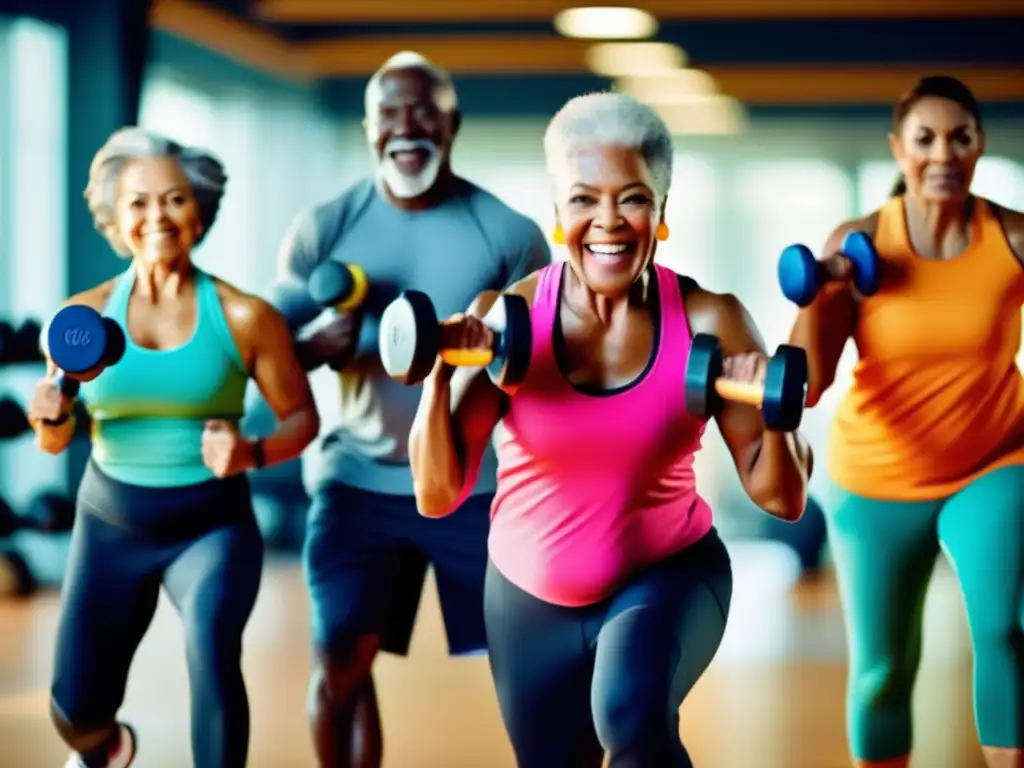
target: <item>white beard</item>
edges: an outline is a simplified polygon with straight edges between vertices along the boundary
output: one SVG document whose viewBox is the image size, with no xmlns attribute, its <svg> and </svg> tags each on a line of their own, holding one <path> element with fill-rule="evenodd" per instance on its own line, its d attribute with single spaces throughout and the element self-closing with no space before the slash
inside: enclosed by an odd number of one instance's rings
<svg viewBox="0 0 1024 768">
<path fill-rule="evenodd" d="M 387 143 L 378 167 L 378 177 L 387 187 L 391 194 L 400 199 L 410 199 L 418 197 L 429 191 L 436 181 L 441 167 L 441 157 L 437 147 L 431 142 L 423 140 L 410 141 L 405 139 L 392 139 Z M 429 152 L 428 158 L 422 171 L 418 174 L 411 176 L 401 171 L 391 156 L 393 152 L 417 150 Z"/>
</svg>

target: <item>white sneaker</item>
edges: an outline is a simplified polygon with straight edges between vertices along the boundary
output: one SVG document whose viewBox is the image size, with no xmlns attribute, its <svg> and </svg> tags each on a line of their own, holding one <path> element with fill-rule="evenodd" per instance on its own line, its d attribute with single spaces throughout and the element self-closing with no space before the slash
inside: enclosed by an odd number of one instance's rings
<svg viewBox="0 0 1024 768">
<path fill-rule="evenodd" d="M 105 768 L 128 768 L 133 763 L 137 747 L 137 740 L 134 730 L 128 725 L 120 723 L 120 742 L 117 752 L 109 757 Z M 63 768 L 85 768 L 85 762 L 79 754 L 72 752 Z"/>
</svg>

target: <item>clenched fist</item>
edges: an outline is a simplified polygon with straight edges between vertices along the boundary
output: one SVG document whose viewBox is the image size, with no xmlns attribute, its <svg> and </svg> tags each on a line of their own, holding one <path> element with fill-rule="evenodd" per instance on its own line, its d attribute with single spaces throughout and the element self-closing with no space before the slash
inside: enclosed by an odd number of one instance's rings
<svg viewBox="0 0 1024 768">
<path fill-rule="evenodd" d="M 255 465 L 254 449 L 252 443 L 243 437 L 234 423 L 224 420 L 208 420 L 201 438 L 203 462 L 217 478 L 223 478 L 252 469 Z"/>
<path fill-rule="evenodd" d="M 301 361 L 307 370 L 311 370 L 323 364 L 336 371 L 341 371 L 350 364 L 357 350 L 363 315 L 356 313 L 345 313 L 327 309 L 315 320 L 303 329 L 297 349 Z"/>
<path fill-rule="evenodd" d="M 763 384 L 765 380 L 768 360 L 765 355 L 761 353 L 752 352 L 727 357 L 723 359 L 723 378 L 733 381 L 745 383 Z"/>
<path fill-rule="evenodd" d="M 442 338 L 442 347 L 449 349 L 486 349 L 491 347 L 494 339 L 494 332 L 484 324 L 481 318 L 465 313 L 458 313 L 441 322 L 440 327 Z"/>
<path fill-rule="evenodd" d="M 28 410 L 28 417 L 31 422 L 58 422 L 70 408 L 70 399 L 65 396 L 54 379 L 46 378 L 38 382 L 35 386 Z"/>
</svg>

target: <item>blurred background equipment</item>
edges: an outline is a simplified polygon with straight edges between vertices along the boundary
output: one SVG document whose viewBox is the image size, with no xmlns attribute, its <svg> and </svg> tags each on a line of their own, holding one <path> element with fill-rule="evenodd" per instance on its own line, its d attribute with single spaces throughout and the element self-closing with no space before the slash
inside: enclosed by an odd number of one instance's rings
<svg viewBox="0 0 1024 768">
<path fill-rule="evenodd" d="M 39 345 L 42 327 L 38 320 L 29 319 L 17 325 L 9 321 L 0 321 L 0 365 L 7 365 L 42 361 L 42 356 Z"/>
<path fill-rule="evenodd" d="M 37 584 L 28 565 L 20 553 L 15 549 L 8 547 L 4 542 L 0 540 L 0 599 L 9 598 L 26 598 L 35 592 Z"/>
<path fill-rule="evenodd" d="M 31 431 L 31 427 L 26 414 L 20 403 L 9 397 L 0 397 L 0 440 L 6 440 L 18 437 Z"/>
</svg>

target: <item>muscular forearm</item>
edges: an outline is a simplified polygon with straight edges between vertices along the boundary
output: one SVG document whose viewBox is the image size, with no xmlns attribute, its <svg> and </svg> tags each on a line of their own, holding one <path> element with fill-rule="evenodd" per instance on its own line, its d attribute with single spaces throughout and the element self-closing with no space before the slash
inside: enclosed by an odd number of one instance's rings
<svg viewBox="0 0 1024 768">
<path fill-rule="evenodd" d="M 410 432 L 409 451 L 417 506 L 421 514 L 427 517 L 441 517 L 453 511 L 462 493 L 465 474 L 456 445 L 451 412 L 451 382 L 447 377 L 433 374 L 425 381 L 419 406 Z"/>
<path fill-rule="evenodd" d="M 813 407 L 832 383 L 847 340 L 853 332 L 855 305 L 847 285 L 830 283 L 823 288 L 820 294 L 810 306 L 800 310 L 790 335 L 789 343 L 804 348 L 807 353 L 809 373 L 808 382 L 807 407 Z"/>
<path fill-rule="evenodd" d="M 746 484 L 751 499 L 768 513 L 787 521 L 794 522 L 800 518 L 806 505 L 808 484 L 813 460 L 809 444 L 796 432 L 786 433 L 765 431 L 755 449 Z"/>
<path fill-rule="evenodd" d="M 320 423 L 318 411 L 312 405 L 298 409 L 280 421 L 277 430 L 263 440 L 264 466 L 271 466 L 298 458 L 319 433 Z"/>
</svg>

